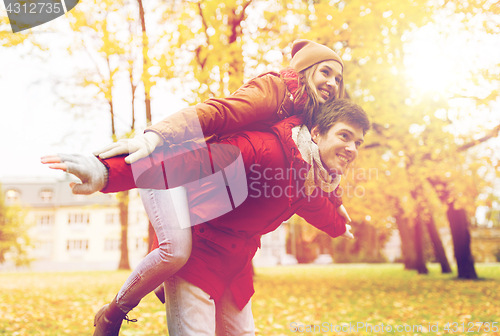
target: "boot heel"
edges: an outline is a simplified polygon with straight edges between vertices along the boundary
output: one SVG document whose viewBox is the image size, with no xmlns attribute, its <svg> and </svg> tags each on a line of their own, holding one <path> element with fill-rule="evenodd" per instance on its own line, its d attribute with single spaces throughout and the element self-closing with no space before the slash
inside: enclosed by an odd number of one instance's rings
<svg viewBox="0 0 500 336">
<path fill-rule="evenodd" d="M 118 307 L 116 303 L 116 297 L 110 304 L 106 304 L 99 310 L 95 316 L 94 321 L 95 330 L 93 336 L 119 336 L 119 333 L 123 320 L 126 320 L 132 322 L 136 322 L 137 320 L 128 318 L 126 313 L 122 312 Z"/>
</svg>

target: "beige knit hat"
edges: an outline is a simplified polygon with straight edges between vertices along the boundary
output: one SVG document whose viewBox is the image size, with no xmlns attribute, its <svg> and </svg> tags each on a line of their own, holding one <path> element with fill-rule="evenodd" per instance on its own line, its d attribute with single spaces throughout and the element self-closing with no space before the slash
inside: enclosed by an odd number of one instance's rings
<svg viewBox="0 0 500 336">
<path fill-rule="evenodd" d="M 292 46 L 292 55 L 291 66 L 297 73 L 317 63 L 325 61 L 332 60 L 337 62 L 341 64 L 343 71 L 343 63 L 340 57 L 333 50 L 328 47 L 309 40 L 299 39 L 300 40 L 295 40 Z"/>
</svg>

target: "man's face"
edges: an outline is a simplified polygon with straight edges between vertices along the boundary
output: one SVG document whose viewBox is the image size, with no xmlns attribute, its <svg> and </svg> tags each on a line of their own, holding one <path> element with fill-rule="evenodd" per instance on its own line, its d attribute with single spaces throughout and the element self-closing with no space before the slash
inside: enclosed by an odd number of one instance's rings
<svg viewBox="0 0 500 336">
<path fill-rule="evenodd" d="M 350 125 L 343 122 L 338 122 L 333 125 L 325 135 L 320 135 L 316 126 L 312 128 L 311 134 L 312 140 L 318 145 L 320 157 L 325 168 L 332 174 L 343 174 L 346 170 L 351 162 L 354 161 L 358 154 L 358 149 L 364 141 L 363 130 L 359 127 Z"/>
<path fill-rule="evenodd" d="M 324 103 L 335 98 L 338 92 L 340 84 L 342 80 L 342 68 L 341 64 L 335 61 L 325 61 L 320 63 L 313 74 L 312 81 L 317 90 L 318 96 L 320 103 Z"/>
</svg>

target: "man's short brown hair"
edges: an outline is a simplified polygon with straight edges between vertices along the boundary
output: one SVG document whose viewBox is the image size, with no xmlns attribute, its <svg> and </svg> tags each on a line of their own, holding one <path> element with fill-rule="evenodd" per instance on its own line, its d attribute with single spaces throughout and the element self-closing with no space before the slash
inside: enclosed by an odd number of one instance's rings
<svg viewBox="0 0 500 336">
<path fill-rule="evenodd" d="M 371 125 L 368 117 L 365 111 L 357 104 L 347 99 L 337 99 L 321 105 L 318 111 L 313 115 L 312 125 L 307 125 L 311 130 L 313 126 L 318 126 L 318 130 L 321 135 L 326 134 L 331 128 L 335 124 L 339 122 L 343 122 L 347 124 L 361 128 L 363 131 L 363 136 L 370 129 Z"/>
</svg>

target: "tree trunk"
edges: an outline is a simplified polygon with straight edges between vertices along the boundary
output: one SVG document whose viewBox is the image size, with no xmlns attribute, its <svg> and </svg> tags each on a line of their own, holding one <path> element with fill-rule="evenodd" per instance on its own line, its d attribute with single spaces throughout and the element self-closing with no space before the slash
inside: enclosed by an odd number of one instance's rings
<svg viewBox="0 0 500 336">
<path fill-rule="evenodd" d="M 142 0 L 138 0 L 138 3 L 140 18 L 142 33 L 142 41 L 143 61 L 144 65 L 143 70 L 142 80 L 144 85 L 145 93 L 145 97 L 146 117 L 147 125 L 150 126 L 152 119 L 151 111 L 150 90 L 148 83 L 149 83 L 149 78 L 146 79 L 146 76 L 150 76 L 147 73 L 149 65 L 148 54 L 148 38 L 146 30 L 145 19 L 145 15 Z"/>
<path fill-rule="evenodd" d="M 117 194 L 119 212 L 121 231 L 121 237 L 120 248 L 121 252 L 119 264 L 118 269 L 130 270 L 128 255 L 128 191 L 124 191 Z M 110 95 L 108 99 L 108 103 L 110 108 L 111 122 L 111 132 L 113 141 L 117 142 L 117 138 L 114 119 L 114 107 L 112 93 L 113 84 L 112 77 L 110 77 L 110 84 L 109 88 L 110 92 Z M 110 74 L 112 73 L 109 57 L 106 57 L 107 63 Z"/>
<path fill-rule="evenodd" d="M 415 221 L 414 229 L 415 235 L 415 244 L 416 264 L 416 268 L 419 274 L 428 274 L 428 270 L 426 266 L 425 258 L 424 253 L 424 232 L 421 218 L 422 217 L 418 216 Z"/>
<path fill-rule="evenodd" d="M 117 141 L 116 137 L 116 133 L 114 115 L 114 107 L 113 103 L 112 96 L 113 83 L 111 75 L 112 73 L 109 56 L 106 59 L 107 64 L 110 75 L 109 82 L 110 80 L 110 84 L 108 88 L 110 95 L 108 99 L 109 108 L 110 108 L 111 128 L 111 132 L 113 140 L 113 141 Z"/>
<path fill-rule="evenodd" d="M 404 262 L 406 270 L 412 270 L 416 269 L 416 258 L 414 245 L 415 245 L 412 239 L 412 235 L 409 228 L 407 219 L 405 219 L 401 216 L 396 216 L 396 221 L 401 240 L 401 248 Z"/>
<path fill-rule="evenodd" d="M 454 202 L 448 203 L 447 217 L 449 221 L 454 248 L 454 252 L 458 270 L 458 278 L 465 279 L 477 279 L 475 268 L 470 246 L 471 240 L 468 226 L 469 224 L 468 218 L 464 209 L 454 209 Z"/>
<path fill-rule="evenodd" d="M 133 131 L 135 128 L 135 92 L 137 87 L 138 86 L 134 85 L 133 75 L 133 71 L 132 66 L 130 66 L 129 71 L 129 77 L 131 88 L 131 130 Z"/>
<path fill-rule="evenodd" d="M 130 270 L 129 260 L 128 253 L 128 213 L 129 193 L 128 191 L 118 192 L 119 207 L 121 230 L 121 254 L 118 269 L 123 270 Z"/>
<path fill-rule="evenodd" d="M 427 230 L 431 239 L 436 259 L 440 264 L 442 273 L 452 273 L 451 268 L 448 260 L 438 231 L 435 225 L 434 218 L 433 220 L 432 215 L 426 223 Z"/>
<path fill-rule="evenodd" d="M 144 85 L 145 93 L 145 109 L 147 126 L 150 126 L 152 123 L 151 104 L 150 93 L 150 89 L 148 84 L 149 80 L 146 80 L 148 65 L 148 38 L 146 30 L 145 18 L 145 14 L 143 5 L 142 0 L 137 0 L 138 2 L 139 12 L 141 25 L 142 35 L 143 66 L 143 70 L 142 74 L 141 79 Z M 150 221 L 148 223 L 148 252 L 151 251 L 152 243 L 153 245 L 155 231 Z"/>
</svg>

